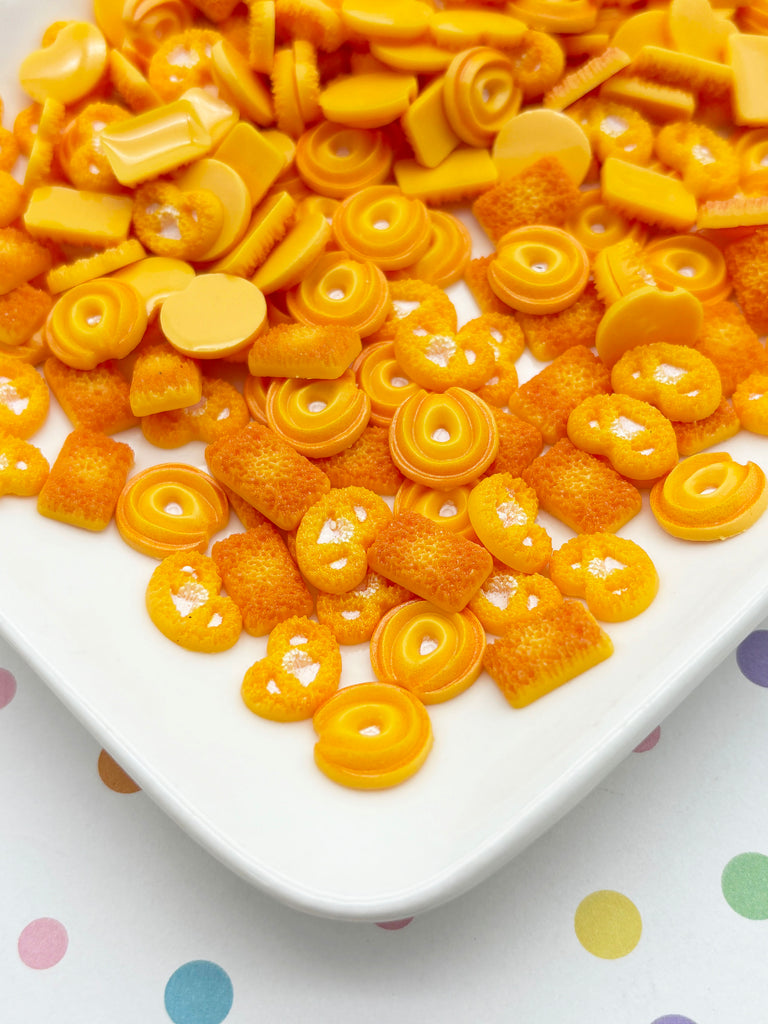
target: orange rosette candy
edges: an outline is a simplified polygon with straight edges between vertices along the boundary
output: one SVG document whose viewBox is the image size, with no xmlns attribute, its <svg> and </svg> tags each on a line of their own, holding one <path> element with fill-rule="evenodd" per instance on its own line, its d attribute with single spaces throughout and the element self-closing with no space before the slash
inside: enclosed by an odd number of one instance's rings
<svg viewBox="0 0 768 1024">
<path fill-rule="evenodd" d="M 250 374 L 244 379 L 243 394 L 249 413 L 254 420 L 263 425 L 267 425 L 266 412 L 266 398 L 268 390 L 273 378 L 266 376 L 258 376 Z"/>
<path fill-rule="evenodd" d="M 340 245 L 355 259 L 374 262 L 384 271 L 397 270 L 412 264 L 424 255 L 430 244 L 430 223 L 427 207 L 420 199 L 406 197 L 397 186 L 377 185 L 362 189 L 341 202 L 333 216 L 333 231 Z"/>
<path fill-rule="evenodd" d="M 32 366 L 12 356 L 0 354 L 0 433 L 7 433 L 22 439 L 28 439 L 42 426 L 48 414 L 50 399 L 49 388 L 41 374 Z"/>
<path fill-rule="evenodd" d="M 562 229 L 544 225 L 532 225 L 511 230 L 500 239 L 496 258 L 488 265 L 488 280 L 494 293 L 505 303 L 515 309 L 525 313 L 542 314 L 559 312 L 573 304 L 586 288 L 590 271 L 589 259 L 582 245 L 572 236 Z"/>
<path fill-rule="evenodd" d="M 414 278 L 444 288 L 460 279 L 471 257 L 472 240 L 469 232 L 460 219 L 445 211 L 429 209 L 429 217 L 431 225 L 430 244 L 423 256 L 412 265 L 401 270 L 391 272 L 391 280 Z"/>
<path fill-rule="evenodd" d="M 180 551 L 167 556 L 154 570 L 146 591 L 146 607 L 151 620 L 164 636 L 185 649 L 203 653 L 217 653 L 231 648 L 239 638 L 242 628 L 242 616 L 236 604 L 230 598 L 220 594 L 222 580 L 212 559 L 196 551 Z"/>
<path fill-rule="evenodd" d="M 468 501 L 468 515 L 478 538 L 497 560 L 520 572 L 534 573 L 542 571 L 549 560 L 552 548 L 551 540 L 545 530 L 534 521 L 539 508 L 536 493 L 524 480 L 507 473 L 497 473 L 483 479 L 472 489 Z"/>
<path fill-rule="evenodd" d="M 369 396 L 371 403 L 371 413 L 370 422 L 375 425 L 388 427 L 397 408 L 408 398 L 419 391 L 419 387 L 405 372 L 396 357 L 393 342 L 384 341 L 368 345 L 353 365 L 359 387 Z"/>
<path fill-rule="evenodd" d="M 229 500 L 220 485 L 209 475 L 191 466 L 178 463 L 168 463 L 150 467 L 132 478 L 120 494 L 115 513 L 117 527 L 125 542 L 140 553 L 161 559 L 174 552 L 195 550 L 204 553 L 212 536 L 226 525 L 229 515 Z"/>
<path fill-rule="evenodd" d="M 316 193 L 336 199 L 344 199 L 361 189 L 382 183 L 389 175 L 393 158 L 392 150 L 381 131 L 349 127 L 324 120 L 303 133 L 297 140 L 295 157 L 296 167 L 303 181 Z"/>
<path fill-rule="evenodd" d="M 756 522 L 768 505 L 768 491 L 764 472 L 758 465 L 750 461 L 743 465 L 736 462 L 725 452 L 695 454 L 680 462 L 665 478 L 654 485 L 650 495 L 650 507 L 659 525 L 668 533 L 682 539 L 694 541 L 722 540 L 743 532 Z"/>
<path fill-rule="evenodd" d="M 624 394 L 594 395 L 580 403 L 569 416 L 567 428 L 569 439 L 579 448 L 592 454 L 606 456 L 619 473 L 633 480 L 653 480 L 666 473 L 676 464 L 678 457 L 676 437 L 671 423 L 654 405 Z"/>
<path fill-rule="evenodd" d="M 391 308 L 388 283 L 383 271 L 374 263 L 357 261 L 344 253 L 328 252 L 319 257 L 297 286 L 288 292 L 286 298 L 288 310 L 295 319 L 305 324 L 329 326 L 344 326 L 354 329 L 363 339 L 381 327 Z"/>
<path fill-rule="evenodd" d="M 336 594 L 345 593 L 361 583 L 368 571 L 367 549 L 374 540 L 379 530 L 391 517 L 391 512 L 384 499 L 364 487 L 352 486 L 332 489 L 307 510 L 296 532 L 296 559 L 303 576 L 322 592 Z"/>
<path fill-rule="evenodd" d="M 302 455 L 313 458 L 321 458 L 336 454 L 353 444 L 362 435 L 370 416 L 370 398 L 359 389 L 349 374 L 335 380 L 302 380 L 290 378 L 283 381 L 273 381 L 267 392 L 265 412 L 268 424 L 274 432 Z"/>
<path fill-rule="evenodd" d="M 123 358 L 133 350 L 144 335 L 148 319 L 144 300 L 131 285 L 115 279 L 102 277 L 76 286 L 63 293 L 56 302 L 47 321 L 46 337 L 51 353 L 72 368 L 88 371 L 105 360 Z"/>
<path fill-rule="evenodd" d="M 142 61 L 149 61 L 160 43 L 169 36 L 178 34 L 190 28 L 192 24 L 194 9 L 184 0 L 128 0 L 122 7 L 121 27 L 124 32 L 123 46 Z"/>
<path fill-rule="evenodd" d="M 339 785 L 362 790 L 383 789 L 398 785 L 414 775 L 422 766 L 432 746 L 433 738 L 430 720 L 422 702 L 407 690 L 388 682 L 366 682 L 342 688 L 314 714 L 313 724 L 319 738 L 314 750 L 315 763 L 323 774 Z"/>
<path fill-rule="evenodd" d="M 628 237 L 642 243 L 648 231 L 640 222 L 631 220 L 606 204 L 603 199 L 601 190 L 597 188 L 583 192 L 577 207 L 571 214 L 564 225 L 565 229 L 582 245 L 591 259 L 606 247 L 613 245 Z"/>
<path fill-rule="evenodd" d="M 341 676 L 342 662 L 337 642 L 329 628 L 304 616 L 293 616 L 276 625 L 269 633 L 266 657 L 254 663 L 245 674 L 241 689 L 242 698 L 249 709 L 259 716 L 270 720 L 284 722 L 298 721 L 310 718 L 337 690 Z"/>
<path fill-rule="evenodd" d="M 660 286 L 672 288 L 684 288 L 705 304 L 717 303 L 729 297 L 732 287 L 722 251 L 710 241 L 696 234 L 689 234 L 657 239 L 645 246 L 643 253 L 644 264 L 655 280 Z"/>
<path fill-rule="evenodd" d="M 645 551 L 634 542 L 611 533 L 582 534 L 568 541 L 553 553 L 549 569 L 551 579 L 564 596 L 583 598 L 593 615 L 599 620 L 613 622 L 625 621 L 643 612 L 652 602 L 658 592 L 659 580 L 655 566 Z"/>
<path fill-rule="evenodd" d="M 446 70 L 443 85 L 443 103 L 446 115 L 452 129 L 461 140 L 471 146 L 485 148 L 491 144 L 501 127 L 518 113 L 522 100 L 522 92 L 516 83 L 514 67 L 510 59 L 498 50 L 483 45 L 462 50 L 453 59 Z"/>
<path fill-rule="evenodd" d="M 499 448 L 498 427 L 488 405 L 465 388 L 452 387 L 441 393 L 417 392 L 396 410 L 390 426 L 390 447 L 393 460 L 405 477 L 426 486 L 444 490 L 476 480 L 495 459 Z"/>
<path fill-rule="evenodd" d="M 371 663 L 375 674 L 382 681 L 395 680 L 426 704 L 442 703 L 464 692 L 479 676 L 486 643 L 483 627 L 473 613 L 467 610 L 452 613 L 441 610 L 427 601 L 413 600 L 393 609 L 384 616 L 374 632 L 370 642 Z"/>
<path fill-rule="evenodd" d="M 404 511 L 414 511 L 436 524 L 473 541 L 478 541 L 470 520 L 468 510 L 468 500 L 471 490 L 470 486 L 462 485 L 446 490 L 438 490 L 410 481 L 404 481 L 398 489 L 394 499 L 393 510 L 394 514 Z"/>
</svg>

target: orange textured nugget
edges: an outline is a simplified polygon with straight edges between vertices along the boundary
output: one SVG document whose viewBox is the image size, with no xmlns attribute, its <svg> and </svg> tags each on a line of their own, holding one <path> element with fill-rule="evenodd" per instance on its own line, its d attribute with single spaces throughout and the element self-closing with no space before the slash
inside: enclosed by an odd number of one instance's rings
<svg viewBox="0 0 768 1024">
<path fill-rule="evenodd" d="M 724 301 L 719 303 L 704 306 L 702 323 L 694 347 L 712 361 L 719 371 L 723 396 L 730 397 L 739 383 L 756 370 L 768 370 L 768 355 L 756 332 L 749 323 L 744 313 L 734 302 Z"/>
<path fill-rule="evenodd" d="M 735 296 L 749 325 L 760 335 L 768 333 L 768 305 L 764 299 L 768 290 L 768 227 L 759 228 L 745 237 L 726 246 L 724 253 L 727 270 L 733 284 Z"/>
<path fill-rule="evenodd" d="M 584 346 L 574 346 L 568 349 L 537 374 L 510 394 L 508 404 L 509 410 L 539 428 L 546 443 L 553 444 L 565 435 L 569 415 L 580 402 L 589 397 L 610 392 L 610 371 L 597 356 Z"/>
<path fill-rule="evenodd" d="M 502 637 L 516 620 L 531 618 L 562 603 L 563 597 L 556 585 L 548 578 L 540 574 L 530 574 L 515 572 L 502 563 L 496 563 L 493 571 L 467 606 L 477 617 L 486 631 Z"/>
<path fill-rule="evenodd" d="M 38 494 L 49 474 L 49 464 L 38 448 L 29 442 L 14 436 L 0 433 L 0 496 L 7 494 L 26 497 Z"/>
<path fill-rule="evenodd" d="M 708 448 L 721 444 L 738 433 L 741 427 L 740 421 L 731 403 L 724 397 L 713 414 L 703 419 L 689 422 L 671 421 L 676 435 L 679 455 L 685 457 L 698 453 Z"/>
<path fill-rule="evenodd" d="M 609 657 L 613 652 L 613 643 L 584 605 L 574 600 L 567 600 L 556 607 L 513 623 L 501 639 L 487 646 L 483 661 L 484 667 L 513 707 L 522 708 Z"/>
<path fill-rule="evenodd" d="M 355 645 L 369 640 L 382 617 L 390 610 L 413 598 L 413 594 L 405 588 L 393 583 L 377 573 L 369 571 L 361 582 L 353 589 L 343 594 L 317 593 L 316 608 L 318 620 L 330 628 L 341 645 Z"/>
<path fill-rule="evenodd" d="M 175 448 L 196 440 L 209 444 L 230 433 L 245 427 L 251 418 L 243 395 L 231 384 L 222 379 L 202 377 L 202 395 L 199 401 L 185 408 L 166 411 L 142 417 L 141 426 L 145 439 L 159 448 Z"/>
<path fill-rule="evenodd" d="M 49 407 L 49 389 L 44 379 L 34 367 L 12 356 L 0 354 L 0 430 L 26 440 L 35 434 L 45 421 Z"/>
<path fill-rule="evenodd" d="M 105 529 L 111 520 L 120 494 L 134 460 L 133 451 L 129 445 L 115 441 L 106 435 L 86 428 L 76 428 L 66 438 L 38 497 L 38 512 L 45 517 L 95 532 Z"/>
<path fill-rule="evenodd" d="M 177 351 L 165 341 L 151 341 L 140 345 L 131 376 L 130 395 L 131 408 L 137 417 L 187 407 L 196 403 L 202 398 L 202 372 L 197 361 Z"/>
<path fill-rule="evenodd" d="M 24 231 L 14 227 L 0 229 L 0 295 L 5 294 L 49 270 L 52 262 L 51 254 L 48 248 L 36 241 Z"/>
<path fill-rule="evenodd" d="M 555 157 L 547 156 L 537 161 L 516 176 L 496 185 L 479 196 L 472 205 L 473 214 L 493 242 L 497 242 L 504 234 L 513 229 L 531 224 L 562 225 L 575 209 L 579 202 L 580 194 L 564 167 Z"/>
<path fill-rule="evenodd" d="M 404 481 L 403 475 L 392 460 L 389 443 L 389 432 L 387 427 L 369 424 L 357 440 L 347 448 L 335 455 L 309 460 L 319 469 L 325 473 L 333 487 L 362 486 L 379 495 L 390 496 L 395 494 Z"/>
<path fill-rule="evenodd" d="M 537 493 L 541 509 L 554 516 L 578 533 L 614 532 L 639 513 L 642 507 L 642 498 L 639 490 L 604 460 L 579 449 L 567 438 L 562 438 L 545 453 L 537 458 L 522 472 L 522 477 Z"/>
<path fill-rule="evenodd" d="M 324 494 L 330 490 L 331 482 L 324 473 L 280 438 L 269 428 L 252 421 L 247 426 L 207 446 L 205 456 L 210 472 L 221 483 L 235 492 L 282 529 L 291 530 L 297 527 L 306 510 Z"/>
<path fill-rule="evenodd" d="M 497 473 L 508 473 L 514 476 L 520 476 L 523 469 L 541 454 L 544 442 L 542 434 L 538 427 L 514 414 L 505 412 L 501 409 L 491 407 L 491 411 L 497 425 L 499 440 L 498 455 L 485 472 L 484 477 Z"/>
<path fill-rule="evenodd" d="M 598 295 L 594 284 L 590 282 L 584 292 L 571 306 L 557 313 L 540 315 L 518 312 L 517 320 L 522 330 L 529 350 L 534 357 L 543 362 L 553 360 L 570 348 L 577 346 L 590 348 L 594 346 L 597 329 L 605 310 L 605 305 Z"/>
<path fill-rule="evenodd" d="M 464 280 L 472 296 L 483 314 L 511 314 L 511 308 L 498 297 L 491 287 L 488 278 L 488 266 L 496 257 L 495 253 L 486 256 L 471 259 L 464 270 Z"/>
<path fill-rule="evenodd" d="M 368 343 L 385 340 L 393 340 L 397 329 L 418 319 L 421 326 L 436 329 L 456 330 L 458 324 L 456 310 L 448 295 L 440 287 L 418 279 L 390 280 L 389 292 L 392 305 L 391 311 L 381 327 L 367 338 Z"/>
<path fill-rule="evenodd" d="M 446 611 L 459 611 L 464 608 L 492 570 L 493 562 L 491 555 L 483 548 L 457 534 L 433 524 L 429 519 L 415 512 L 405 511 L 395 516 L 380 532 L 368 551 L 368 563 L 370 568 Z"/>
<path fill-rule="evenodd" d="M 0 296 L 0 346 L 11 349 L 25 345 L 39 329 L 43 327 L 52 305 L 52 299 L 48 293 L 29 284 L 24 284 Z"/>
<path fill-rule="evenodd" d="M 248 365 L 250 373 L 255 376 L 296 377 L 306 379 L 338 379 L 361 352 L 360 334 L 352 328 L 338 325 L 329 326 L 288 323 L 276 325 L 255 340 L 248 354 Z"/>
<path fill-rule="evenodd" d="M 233 534 L 215 543 L 210 554 L 222 577 L 227 592 L 241 610 L 245 631 L 254 636 L 266 636 L 277 624 L 295 615 L 310 615 L 313 609 L 313 600 L 279 532 L 268 522 L 241 533 Z"/>
<path fill-rule="evenodd" d="M 121 372 L 117 360 L 108 360 L 89 370 L 79 370 L 72 368 L 54 356 L 50 356 L 43 365 L 45 377 L 53 394 L 74 427 L 84 427 L 110 435 L 134 426 L 139 422 L 130 407 L 128 382 Z"/>
</svg>

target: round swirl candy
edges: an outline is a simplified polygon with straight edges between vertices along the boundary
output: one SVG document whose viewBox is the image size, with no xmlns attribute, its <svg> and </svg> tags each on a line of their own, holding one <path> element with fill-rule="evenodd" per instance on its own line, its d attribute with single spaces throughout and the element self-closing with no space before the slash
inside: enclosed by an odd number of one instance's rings
<svg viewBox="0 0 768 1024">
<path fill-rule="evenodd" d="M 267 392 L 265 412 L 268 424 L 277 435 L 289 443 L 298 453 L 311 458 L 328 457 L 346 449 L 358 439 L 367 425 L 370 415 L 370 398 L 357 387 L 351 376 L 346 375 L 336 380 L 301 380 L 292 378 L 273 381 Z"/>
<path fill-rule="evenodd" d="M 438 525 L 460 535 L 474 542 L 478 540 L 469 518 L 468 503 L 471 487 L 463 485 L 447 490 L 436 490 L 411 481 L 404 481 L 398 489 L 394 499 L 393 508 L 394 515 L 406 510 L 417 512 Z"/>
<path fill-rule="evenodd" d="M 419 199 L 406 197 L 397 186 L 377 185 L 362 189 L 343 201 L 333 214 L 333 231 L 340 245 L 355 259 L 374 262 L 384 271 L 396 270 L 411 265 L 421 258 L 430 246 L 431 236 L 429 215 L 426 205 Z"/>
<path fill-rule="evenodd" d="M 433 738 L 430 720 L 422 702 L 407 690 L 390 682 L 365 682 L 343 688 L 320 707 L 313 717 L 313 725 L 319 738 L 314 749 L 315 763 L 326 776 L 338 784 L 356 789 L 385 789 L 404 782 L 420 769 L 431 749 Z"/>
<path fill-rule="evenodd" d="M 697 234 L 677 235 L 656 240 L 646 246 L 643 253 L 644 262 L 656 282 L 661 286 L 685 288 L 705 304 L 716 303 L 728 298 L 732 289 L 723 254 L 717 246 Z"/>
<path fill-rule="evenodd" d="M 590 271 L 589 259 L 582 245 L 564 230 L 546 225 L 532 225 L 510 230 L 498 241 L 497 256 L 488 266 L 488 281 L 494 293 L 511 307 L 522 312 L 536 314 L 556 313 L 571 306 L 583 292 L 588 282 Z"/>
<path fill-rule="evenodd" d="M 379 623 L 370 640 L 371 665 L 380 680 L 393 679 L 413 693 L 425 704 L 445 702 L 465 691 L 479 676 L 486 644 L 484 629 L 475 615 L 467 610 L 452 613 L 438 609 L 428 601 L 409 601 L 387 613 Z"/>
<path fill-rule="evenodd" d="M 443 101 L 446 115 L 454 132 L 463 141 L 472 146 L 485 148 L 491 143 L 502 126 L 519 112 L 523 94 L 516 84 L 514 65 L 503 53 L 490 47 L 478 46 L 463 50 L 454 57 L 446 71 L 443 90 Z"/>
<path fill-rule="evenodd" d="M 298 171 L 303 181 L 317 194 L 341 200 L 363 188 L 378 184 L 386 179 L 391 168 L 393 156 L 391 148 L 380 131 L 348 127 L 324 120 L 303 133 L 297 141 L 295 159 Z"/>
<path fill-rule="evenodd" d="M 639 242 L 643 242 L 648 231 L 639 221 L 631 221 L 605 203 L 600 188 L 584 191 L 578 204 L 566 222 L 565 228 L 583 247 L 589 256 L 593 257 L 608 246 L 613 245 L 629 237 Z"/>
<path fill-rule="evenodd" d="M 393 460 L 404 476 L 418 483 L 441 490 L 449 490 L 459 485 L 469 483 L 480 477 L 497 456 L 499 444 L 498 427 L 489 406 L 481 399 L 465 389 L 453 387 L 442 393 L 418 392 L 405 401 L 396 411 L 390 425 L 390 449 Z"/>
<path fill-rule="evenodd" d="M 768 505 L 768 492 L 765 475 L 759 466 L 749 461 L 745 466 L 735 462 L 727 452 L 696 454 L 678 463 L 666 477 L 655 484 L 650 493 L 650 507 L 660 526 L 673 536 L 692 541 L 722 540 L 744 531 L 756 522 Z"/>
<path fill-rule="evenodd" d="M 105 360 L 123 358 L 133 350 L 144 335 L 148 320 L 144 298 L 130 284 L 111 278 L 99 278 L 71 288 L 63 293 L 52 308 L 47 324 L 46 337 L 51 352 L 63 362 L 74 369 L 89 370 Z"/>
<path fill-rule="evenodd" d="M 345 326 L 356 330 L 361 337 L 366 337 L 381 327 L 391 308 L 388 282 L 382 270 L 373 263 L 354 260 L 344 253 L 329 252 L 320 256 L 298 285 L 287 293 L 287 308 L 296 320 L 309 325 Z"/>
<path fill-rule="evenodd" d="M 174 552 L 195 550 L 204 553 L 212 536 L 227 524 L 229 513 L 228 500 L 224 491 L 215 480 L 206 473 L 184 464 L 169 463 L 150 467 L 132 478 L 120 494 L 115 514 L 118 530 L 128 545 L 144 554 L 161 559 Z"/>
<path fill-rule="evenodd" d="M 389 426 L 396 409 L 409 397 L 419 391 L 418 385 L 409 378 L 396 359 L 393 342 L 385 341 L 368 345 L 353 365 L 359 386 L 371 399 L 371 423 L 381 426 Z"/>
</svg>

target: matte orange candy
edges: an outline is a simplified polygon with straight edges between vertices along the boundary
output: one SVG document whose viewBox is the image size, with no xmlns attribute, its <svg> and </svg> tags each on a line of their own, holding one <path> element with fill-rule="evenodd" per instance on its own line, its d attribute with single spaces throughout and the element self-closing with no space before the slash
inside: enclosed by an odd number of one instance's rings
<svg viewBox="0 0 768 1024">
<path fill-rule="evenodd" d="M 665 478 L 654 485 L 650 495 L 651 510 L 660 526 L 667 532 L 684 540 L 699 541 L 723 540 L 746 530 L 761 516 L 768 504 L 768 493 L 764 471 L 755 463 L 738 464 L 727 452 L 707 452 L 691 456 L 678 464 Z"/>
<path fill-rule="evenodd" d="M 461 694 L 477 679 L 482 669 L 482 659 L 486 644 L 485 631 L 472 611 L 446 612 L 425 601 L 408 601 L 393 609 L 382 618 L 371 637 L 370 646 L 371 665 L 377 678 L 383 681 L 394 679 L 427 705 L 441 703 Z"/>
<path fill-rule="evenodd" d="M 452 386 L 442 393 L 419 391 L 406 400 L 395 412 L 390 427 L 390 447 L 393 460 L 405 477 L 426 486 L 444 490 L 476 480 L 492 463 L 498 452 L 499 441 L 497 425 L 488 405 L 470 391 Z"/>
<path fill-rule="evenodd" d="M 317 193 L 337 199 L 344 199 L 360 189 L 379 184 L 388 177 L 392 162 L 392 150 L 381 131 L 346 126 L 327 121 L 320 121 L 301 135 L 296 142 L 296 167 L 304 182 Z"/>
<path fill-rule="evenodd" d="M 51 352 L 70 367 L 87 371 L 108 359 L 125 357 L 136 347 L 143 337 L 147 324 L 147 315 L 145 301 L 138 291 L 125 282 L 109 278 L 100 278 L 72 288 L 62 294 L 51 311 L 47 325 L 47 340 Z"/>
<path fill-rule="evenodd" d="M 577 240 L 561 229 L 540 224 L 515 229 L 504 235 L 497 245 L 497 257 L 488 266 L 488 280 L 495 294 L 512 308 L 526 313 L 543 314 L 558 312 L 573 304 L 583 292 L 589 279 L 590 265 L 586 252 Z"/>
<path fill-rule="evenodd" d="M 429 219 L 427 208 L 420 200 L 406 197 L 395 185 L 377 185 L 362 189 L 343 201 L 333 214 L 333 231 L 341 246 L 357 260 L 375 262 L 383 271 L 396 270 L 412 264 L 427 252 L 430 242 Z"/>
<path fill-rule="evenodd" d="M 151 557 L 161 559 L 176 551 L 197 551 L 204 554 L 212 536 L 226 525 L 229 515 L 229 500 L 220 485 L 209 475 L 189 465 L 178 463 L 165 463 L 148 468 L 131 478 L 121 493 L 115 511 L 116 524 L 124 541 L 134 549 Z"/>
<path fill-rule="evenodd" d="M 252 282 L 232 275 L 211 273 L 198 275 L 181 291 L 172 293 L 163 303 L 160 313 L 160 325 L 167 339 L 179 352 L 194 358 L 211 359 L 234 355 L 244 350 L 266 326 L 266 303 L 262 293 Z"/>
<path fill-rule="evenodd" d="M 319 708 L 312 720 L 318 738 L 314 751 L 315 764 L 326 776 L 336 783 L 350 788 L 367 790 L 388 788 L 399 784 L 411 777 L 422 767 L 432 746 L 433 738 L 430 720 L 422 702 L 407 690 L 391 682 L 366 682 L 344 687 Z"/>
<path fill-rule="evenodd" d="M 678 344 L 694 345 L 703 319 L 702 305 L 699 299 L 685 289 L 677 288 L 668 291 L 652 286 L 639 288 L 620 298 L 607 309 L 598 327 L 595 342 L 598 354 L 604 363 L 610 367 L 627 351 L 634 346 L 663 341 Z"/>
</svg>

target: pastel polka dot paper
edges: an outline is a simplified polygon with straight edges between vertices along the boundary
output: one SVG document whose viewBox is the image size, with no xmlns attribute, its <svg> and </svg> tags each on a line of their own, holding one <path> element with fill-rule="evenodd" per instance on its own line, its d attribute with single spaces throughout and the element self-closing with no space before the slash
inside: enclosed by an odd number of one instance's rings
<svg viewBox="0 0 768 1024">
<path fill-rule="evenodd" d="M 23 963 L 32 968 L 42 970 L 54 967 L 65 955 L 68 945 L 68 934 L 62 923 L 48 916 L 31 921 L 22 931 L 18 940 L 18 953 Z"/>
</svg>

